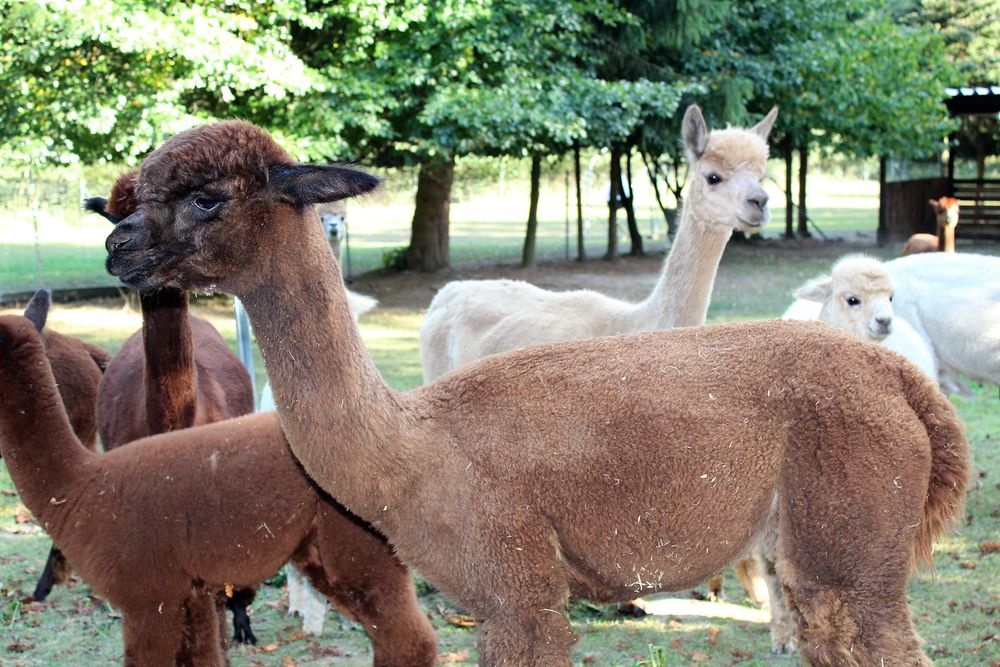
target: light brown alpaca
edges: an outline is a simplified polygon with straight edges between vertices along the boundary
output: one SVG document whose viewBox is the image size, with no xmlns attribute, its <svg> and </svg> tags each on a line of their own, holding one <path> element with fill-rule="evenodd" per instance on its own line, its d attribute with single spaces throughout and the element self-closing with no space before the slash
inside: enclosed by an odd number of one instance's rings
<svg viewBox="0 0 1000 667">
<path fill-rule="evenodd" d="M 357 170 L 296 164 L 262 129 L 236 120 L 178 133 L 144 160 L 139 179 L 140 210 L 118 225 L 107 241 L 109 272 L 140 288 L 216 289 L 239 296 L 251 317 L 272 383 L 283 431 L 306 471 L 346 507 L 384 532 L 400 556 L 476 617 L 481 665 L 569 665 L 573 636 L 565 607 L 571 595 L 609 603 L 647 592 L 683 589 L 703 581 L 746 552 L 764 528 L 775 538 L 772 549 L 787 600 L 798 622 L 801 655 L 813 664 L 927 664 L 904 597 L 907 575 L 917 560 L 930 560 L 932 540 L 961 513 L 969 468 L 967 440 L 951 406 L 930 381 L 895 354 L 818 323 L 772 321 L 677 329 L 538 346 L 485 358 L 407 394 L 388 388 L 366 352 L 347 306 L 343 283 L 328 270 L 333 257 L 309 203 L 358 195 L 378 185 L 376 179 Z"/>
<path fill-rule="evenodd" d="M 97 450 L 97 430 L 95 411 L 99 383 L 111 357 L 106 351 L 72 337 L 61 334 L 45 327 L 51 302 L 51 293 L 47 290 L 38 290 L 27 304 L 24 314 L 41 334 L 45 343 L 46 355 L 51 365 L 63 405 L 69 418 L 72 429 L 84 446 L 93 451 Z M 54 585 L 64 583 L 69 577 L 71 570 L 60 550 L 52 545 L 45 566 L 33 593 L 33 599 L 40 602 L 47 597 Z"/>
<path fill-rule="evenodd" d="M 935 213 L 937 224 L 937 230 L 936 235 L 921 233 L 912 235 L 905 244 L 901 252 L 903 256 L 920 253 L 941 251 L 955 253 L 955 232 L 959 219 L 959 200 L 953 197 L 944 196 L 936 200 L 930 198 L 929 203 Z"/>
<path fill-rule="evenodd" d="M 589 290 L 553 293 L 519 280 L 476 280 L 448 282 L 433 298 L 420 331 L 420 352 L 425 381 L 430 381 L 463 364 L 490 354 L 543 343 L 704 324 L 719 263 L 734 229 L 756 232 L 769 220 L 768 196 L 760 184 L 766 173 L 768 154 L 767 137 L 777 116 L 777 107 L 751 129 L 731 128 L 709 132 L 699 106 L 691 105 L 684 114 L 682 134 L 692 176 L 675 238 L 652 293 L 641 303 L 629 303 Z"/>
<path fill-rule="evenodd" d="M 343 611 L 363 624 L 374 645 L 374 665 L 401 667 L 435 664 L 434 632 L 419 607 L 407 569 L 395 559 L 385 541 L 315 488 L 288 450 L 275 414 L 257 414 L 142 439 L 102 454 L 86 450 L 73 433 L 62 408 L 40 336 L 25 317 L 0 316 L 0 446 L 13 481 L 24 502 L 95 591 L 122 610 L 126 666 L 220 665 L 225 662 L 216 608 L 216 591 L 228 585 L 247 587 L 261 583 L 289 559 L 305 571 L 313 583 Z"/>
</svg>

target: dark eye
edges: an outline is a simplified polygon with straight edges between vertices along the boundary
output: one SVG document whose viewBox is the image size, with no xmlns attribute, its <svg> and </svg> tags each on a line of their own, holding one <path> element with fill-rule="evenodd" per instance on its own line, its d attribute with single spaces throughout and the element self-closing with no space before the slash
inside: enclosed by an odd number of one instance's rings
<svg viewBox="0 0 1000 667">
<path fill-rule="evenodd" d="M 716 185 L 722 182 L 722 177 L 715 173 L 711 173 L 706 176 L 706 179 L 709 185 Z"/>
<path fill-rule="evenodd" d="M 213 212 L 222 202 L 222 200 L 205 195 L 197 195 L 193 201 L 194 205 L 199 209 L 206 212 Z"/>
<path fill-rule="evenodd" d="M 893 300 L 893 295 L 890 295 L 889 300 L 891 303 Z"/>
<path fill-rule="evenodd" d="M 849 306 L 855 307 L 861 305 L 861 300 L 855 296 L 851 296 L 846 299 L 846 301 Z"/>
</svg>

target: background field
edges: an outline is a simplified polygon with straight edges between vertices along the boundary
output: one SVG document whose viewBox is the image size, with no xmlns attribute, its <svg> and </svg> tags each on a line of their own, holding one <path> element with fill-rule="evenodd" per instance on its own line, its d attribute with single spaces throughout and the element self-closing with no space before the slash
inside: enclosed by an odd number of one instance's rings
<svg viewBox="0 0 1000 667">
<path fill-rule="evenodd" d="M 496 197 L 455 204 L 453 255 L 457 269 L 446 275 L 362 273 L 361 268 L 378 266 L 384 249 L 405 245 L 409 220 L 405 202 L 373 201 L 351 206 L 353 289 L 378 297 L 381 306 L 361 321 L 363 338 L 390 385 L 405 390 L 421 383 L 416 334 L 425 308 L 437 288 L 449 279 L 499 277 L 521 278 L 551 289 L 593 288 L 621 298 L 639 299 L 652 288 L 666 247 L 662 236 L 651 238 L 651 256 L 614 262 L 595 260 L 584 263 L 553 261 L 564 251 L 558 197 L 550 197 L 543 231 L 549 260 L 527 272 L 513 266 L 520 249 L 521 201 Z M 973 398 L 952 398 L 970 433 L 978 478 L 970 493 L 966 522 L 939 545 L 936 573 L 920 573 L 910 585 L 911 606 L 928 652 L 941 665 L 1000 665 L 1000 554 L 995 553 L 1000 533 L 1000 414 L 996 387 L 976 387 Z M 0 469 L 0 665 L 113 665 L 121 659 L 120 616 L 81 582 L 57 589 L 46 603 L 31 603 L 29 596 L 47 555 L 48 541 L 20 503 L 4 468 Z M 730 576 L 727 603 L 698 602 L 681 591 L 663 614 L 637 619 L 618 618 L 610 609 L 578 602 L 571 610 L 579 637 L 573 660 L 580 665 L 794 665 L 798 659 L 771 655 L 766 612 L 753 608 Z M 831 183 L 811 206 L 822 229 L 840 240 L 779 241 L 782 211 L 777 208 L 765 242 L 727 247 L 716 282 L 709 322 L 775 317 L 788 305 L 793 287 L 826 270 L 839 255 L 859 249 L 887 258 L 898 253 L 898 247 L 874 248 L 875 199 L 865 181 Z M 261 645 L 230 649 L 233 665 L 370 665 L 368 639 L 358 626 L 331 613 L 322 637 L 302 637 L 298 620 L 286 618 L 287 600 L 279 581 L 261 587 L 252 617 Z M 35 250 L 30 233 L 2 246 L 3 290 L 90 284 L 103 276 L 103 240 L 108 223 L 83 218 L 44 223 L 42 282 L 32 275 Z M 114 350 L 140 325 L 140 316 L 117 299 L 53 305 L 49 326 Z M 475 665 L 475 630 L 452 623 L 459 609 L 417 579 L 422 604 L 438 631 L 441 664 Z M 231 303 L 227 298 L 195 298 L 193 311 L 212 320 L 230 342 L 235 338 Z M 589 245 L 596 255 L 603 251 L 604 226 L 595 212 Z M 1000 254 L 1000 247 L 962 242 L 959 250 Z M 76 268 L 59 274 L 60 256 Z M 263 382 L 263 366 L 257 358 L 258 388 Z M 9 241 L 10 219 L 5 218 L 3 241 Z"/>
</svg>

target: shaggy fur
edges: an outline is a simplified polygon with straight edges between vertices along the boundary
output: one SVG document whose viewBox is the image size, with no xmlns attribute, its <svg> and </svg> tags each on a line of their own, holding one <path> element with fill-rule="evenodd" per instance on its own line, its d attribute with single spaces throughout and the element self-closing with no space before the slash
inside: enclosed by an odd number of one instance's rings
<svg viewBox="0 0 1000 667">
<path fill-rule="evenodd" d="M 32 322 L 45 341 L 46 355 L 52 368 L 62 403 L 68 415 L 72 429 L 84 446 L 93 451 L 97 450 L 97 429 L 95 415 L 96 399 L 101 376 L 112 357 L 102 349 L 45 327 L 51 302 L 51 293 L 47 290 L 38 290 L 27 304 L 24 316 Z M 45 600 L 55 585 L 64 583 L 70 576 L 71 568 L 57 547 L 53 544 L 32 596 L 37 601 Z"/>
<path fill-rule="evenodd" d="M 316 490 L 289 452 L 275 414 L 259 414 L 145 438 L 99 455 L 84 448 L 73 434 L 61 404 L 40 336 L 24 317 L 0 317 L 0 446 L 15 485 L 24 502 L 95 591 L 122 610 L 126 665 L 147 667 L 173 664 L 217 665 L 225 663 L 216 612 L 216 591 L 228 585 L 247 587 L 261 583 L 289 559 L 303 568 L 314 584 L 343 611 L 363 624 L 373 643 L 375 666 L 433 665 L 435 658 L 434 632 L 419 607 L 407 569 L 396 560 L 383 539 Z"/>
<path fill-rule="evenodd" d="M 954 383 L 954 392 L 969 393 L 958 375 L 983 383 L 1000 385 L 1000 257 L 962 253 L 929 253 L 895 259 L 885 264 L 895 283 L 894 308 L 898 315 L 907 320 L 930 343 L 940 368 L 940 378 Z"/>
<path fill-rule="evenodd" d="M 394 393 L 380 377 L 348 312 L 342 282 L 329 272 L 332 255 L 309 203 L 357 195 L 377 186 L 376 179 L 350 168 L 297 165 L 263 130 L 236 120 L 180 133 L 146 158 L 139 179 L 140 208 L 108 236 L 108 269 L 134 286 L 222 290 L 239 296 L 250 314 L 273 386 L 282 428 L 306 472 L 345 506 L 386 534 L 400 556 L 478 619 L 480 662 L 485 665 L 569 665 L 573 636 L 565 607 L 571 595 L 607 603 L 647 592 L 686 588 L 705 580 L 743 553 L 765 526 L 774 536 L 777 572 L 798 623 L 802 655 L 813 664 L 927 663 L 906 607 L 906 577 L 917 559 L 930 561 L 932 541 L 961 513 L 969 470 L 968 445 L 952 406 L 931 382 L 899 356 L 818 323 L 772 321 L 689 328 L 552 344 L 487 357 L 409 393 Z M 226 201 L 206 216 L 189 202 L 205 190 Z"/>
<path fill-rule="evenodd" d="M 935 213 L 937 225 L 937 234 L 918 233 L 911 236 L 904 245 L 901 252 L 902 256 L 922 253 L 942 251 L 950 253 L 955 253 L 955 232 L 959 219 L 960 208 L 958 199 L 952 197 L 945 196 L 936 200 L 930 198 L 929 203 Z"/>
<path fill-rule="evenodd" d="M 692 175 L 675 239 L 652 294 L 638 305 L 614 299 L 593 291 L 549 292 L 522 281 L 502 280 L 455 281 L 444 286 L 432 300 L 420 332 L 420 355 L 426 383 L 452 369 L 486 355 L 536 344 L 666 328 L 704 324 L 719 262 L 734 229 L 755 233 L 769 220 L 768 196 L 759 183 L 766 174 L 768 151 L 766 140 L 777 114 L 777 107 L 751 129 L 730 128 L 709 132 L 699 107 L 692 104 L 685 113 L 682 134 Z"/>
</svg>

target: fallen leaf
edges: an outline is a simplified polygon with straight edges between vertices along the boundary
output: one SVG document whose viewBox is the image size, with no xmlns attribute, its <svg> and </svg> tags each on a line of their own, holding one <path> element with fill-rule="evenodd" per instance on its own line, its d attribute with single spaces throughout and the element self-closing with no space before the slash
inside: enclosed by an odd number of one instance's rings
<svg viewBox="0 0 1000 667">
<path fill-rule="evenodd" d="M 977 567 L 977 563 L 970 561 L 964 561 L 959 563 L 959 567 L 963 569 L 971 570 L 975 570 Z"/>
<path fill-rule="evenodd" d="M 441 654 L 438 659 L 438 664 L 454 664 L 468 660 L 470 656 L 469 651 L 459 651 L 457 652 L 453 652 Z"/>
<path fill-rule="evenodd" d="M 277 643 L 269 643 L 259 648 L 259 652 L 268 653 L 276 651 L 281 646 Z"/>
<path fill-rule="evenodd" d="M 469 616 L 461 614 L 447 614 L 443 616 L 445 621 L 454 626 L 469 628 L 474 628 L 476 625 L 475 620 Z"/>
<path fill-rule="evenodd" d="M 704 653 L 698 652 L 693 652 L 690 657 L 693 662 L 704 662 L 710 659 L 708 655 Z"/>
<path fill-rule="evenodd" d="M 984 556 L 999 552 L 1000 552 L 1000 542 L 994 541 L 986 541 L 979 544 L 978 546 L 981 556 Z"/>
<path fill-rule="evenodd" d="M 290 656 L 284 656 L 282 663 L 282 667 L 298 667 L 298 663 Z"/>
<path fill-rule="evenodd" d="M 709 632 L 708 643 L 713 645 L 716 644 L 717 638 L 721 631 L 720 628 L 713 626 L 709 626 Z"/>
<path fill-rule="evenodd" d="M 6 649 L 8 652 L 17 653 L 22 653 L 27 651 L 31 649 L 32 645 L 28 643 L 19 641 L 15 641 L 7 644 Z"/>
</svg>

